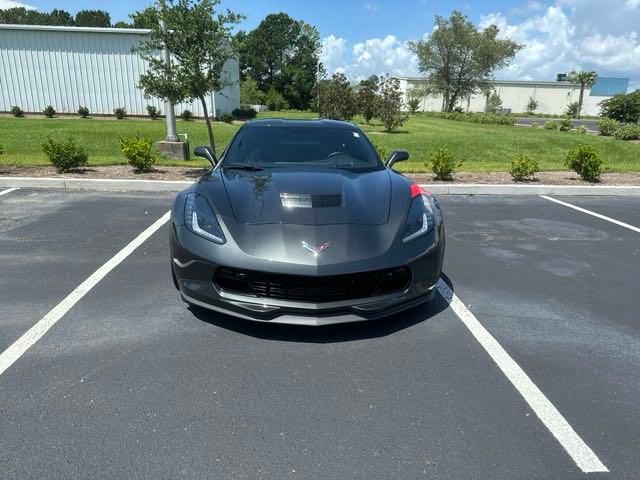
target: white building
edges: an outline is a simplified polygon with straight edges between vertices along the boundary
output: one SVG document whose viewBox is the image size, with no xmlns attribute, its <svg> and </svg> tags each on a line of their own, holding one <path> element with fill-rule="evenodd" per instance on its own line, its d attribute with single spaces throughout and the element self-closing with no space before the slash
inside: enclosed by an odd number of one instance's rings
<svg viewBox="0 0 640 480">
<path fill-rule="evenodd" d="M 146 105 L 155 105 L 163 114 L 164 103 L 156 99 L 146 99 L 142 90 L 137 87 L 140 74 L 146 72 L 146 64 L 133 50 L 150 31 L 138 29 L 94 28 L 16 25 L 0 25 L 0 111 L 9 112 L 12 106 L 19 106 L 26 112 L 41 112 L 48 105 L 52 105 L 58 113 L 75 113 L 80 106 L 85 106 L 94 114 L 112 114 L 114 108 L 125 107 L 129 115 L 147 115 Z M 216 116 L 240 107 L 239 90 L 239 64 L 235 59 L 227 62 L 225 72 L 229 85 L 219 92 L 214 92 L 207 98 L 208 110 Z M 191 110 L 196 116 L 202 116 L 202 107 L 199 100 L 189 104 L 176 105 L 176 113 L 180 114 L 185 109 Z"/>
<path fill-rule="evenodd" d="M 514 113 L 526 112 L 530 97 L 537 101 L 538 107 L 534 112 L 545 114 L 564 114 L 569 103 L 578 101 L 581 86 L 564 81 L 517 81 L 495 80 L 490 83 L 502 100 L 502 108 L 507 109 Z M 615 94 L 626 93 L 628 86 L 628 79 L 608 78 L 598 78 L 598 82 L 590 88 L 586 87 L 584 93 L 582 115 L 599 115 L 600 111 L 599 103 Z M 480 93 L 459 101 L 458 105 L 466 111 L 475 112 L 486 112 L 488 97 L 484 94 Z M 443 101 L 442 95 L 425 97 L 419 106 L 419 111 L 442 111 Z M 396 77 L 400 82 L 400 87 L 403 93 L 406 105 L 408 90 L 424 81 L 421 77 Z"/>
</svg>

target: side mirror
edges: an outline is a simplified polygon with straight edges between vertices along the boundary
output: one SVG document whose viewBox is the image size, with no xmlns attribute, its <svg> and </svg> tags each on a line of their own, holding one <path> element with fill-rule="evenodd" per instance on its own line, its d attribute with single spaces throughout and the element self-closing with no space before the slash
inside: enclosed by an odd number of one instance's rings
<svg viewBox="0 0 640 480">
<path fill-rule="evenodd" d="M 405 161 L 409 159 L 409 153 L 405 150 L 394 150 L 390 155 L 386 162 L 386 166 L 389 168 L 392 168 L 394 164 L 399 163 L 397 162 Z"/>
<path fill-rule="evenodd" d="M 199 146 L 194 148 L 194 156 L 207 159 L 211 163 L 212 167 L 216 165 L 217 161 L 215 154 L 209 146 Z"/>
</svg>

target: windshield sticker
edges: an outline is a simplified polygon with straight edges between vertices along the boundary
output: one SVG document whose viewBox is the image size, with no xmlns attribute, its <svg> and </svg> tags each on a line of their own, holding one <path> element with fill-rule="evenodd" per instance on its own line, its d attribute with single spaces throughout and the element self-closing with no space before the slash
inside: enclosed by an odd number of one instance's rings
<svg viewBox="0 0 640 480">
<path fill-rule="evenodd" d="M 360 137 L 359 133 L 355 132 L 352 132 L 354 137 L 356 138 L 360 138 Z"/>
</svg>

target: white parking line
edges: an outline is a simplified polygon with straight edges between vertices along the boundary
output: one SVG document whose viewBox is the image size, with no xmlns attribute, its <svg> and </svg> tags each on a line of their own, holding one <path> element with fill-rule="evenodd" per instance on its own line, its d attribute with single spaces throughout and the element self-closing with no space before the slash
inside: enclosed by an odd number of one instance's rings
<svg viewBox="0 0 640 480">
<path fill-rule="evenodd" d="M 522 369 L 510 356 L 499 343 L 484 327 L 473 314 L 452 291 L 441 278 L 437 285 L 438 291 L 449 304 L 452 309 L 521 395 L 546 427 L 560 443 L 581 470 L 586 473 L 597 472 L 609 472 L 607 468 L 590 448 L 574 430 L 552 403 L 547 398 Z"/>
<path fill-rule="evenodd" d="M 558 200 L 549 196 L 541 195 L 541 199 L 542 198 L 561 205 L 595 217 L 612 223 L 631 230 L 635 232 L 640 233 L 640 228 L 617 220 L 595 212 L 582 208 L 572 204 Z"/>
<path fill-rule="evenodd" d="M 144 231 L 90 276 L 16 341 L 6 350 L 0 354 L 0 376 L 14 363 L 52 327 L 79 301 L 97 285 L 104 277 L 124 260 L 168 221 L 170 217 L 170 210 Z"/>
<path fill-rule="evenodd" d="M 20 188 L 10 188 L 3 191 L 0 191 L 0 196 L 2 196 L 10 193 L 19 189 Z"/>
</svg>

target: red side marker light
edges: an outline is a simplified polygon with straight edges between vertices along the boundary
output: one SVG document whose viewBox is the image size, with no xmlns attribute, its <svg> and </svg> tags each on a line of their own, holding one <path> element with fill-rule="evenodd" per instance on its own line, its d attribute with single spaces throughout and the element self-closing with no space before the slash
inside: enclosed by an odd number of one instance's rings
<svg viewBox="0 0 640 480">
<path fill-rule="evenodd" d="M 424 193 L 423 191 L 418 184 L 414 183 L 412 183 L 410 187 L 410 191 L 411 197 L 412 199 L 423 194 Z"/>
</svg>

